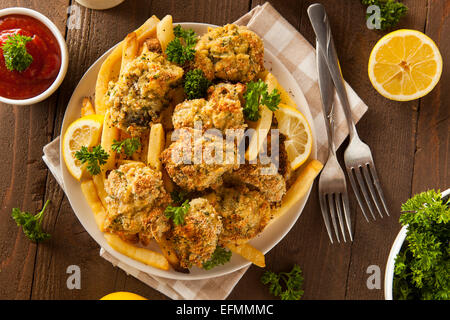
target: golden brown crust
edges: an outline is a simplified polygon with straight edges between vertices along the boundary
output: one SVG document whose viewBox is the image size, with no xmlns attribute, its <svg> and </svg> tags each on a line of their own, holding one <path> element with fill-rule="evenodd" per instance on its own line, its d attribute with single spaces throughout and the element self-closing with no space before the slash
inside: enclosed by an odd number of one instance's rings
<svg viewBox="0 0 450 320">
<path fill-rule="evenodd" d="M 201 37 L 196 46 L 195 67 L 203 70 L 205 76 L 211 80 L 217 78 L 226 80 L 248 82 L 254 80 L 260 72 L 264 70 L 264 48 L 262 40 L 253 32 L 244 26 L 238 26 L 231 24 L 216 28 Z"/>
</svg>

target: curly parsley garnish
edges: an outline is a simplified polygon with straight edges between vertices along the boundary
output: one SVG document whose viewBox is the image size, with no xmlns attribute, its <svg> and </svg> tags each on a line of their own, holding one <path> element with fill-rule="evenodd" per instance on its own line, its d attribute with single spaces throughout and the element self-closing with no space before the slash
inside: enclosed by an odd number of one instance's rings
<svg viewBox="0 0 450 320">
<path fill-rule="evenodd" d="M 389 29 L 393 27 L 398 24 L 399 20 L 407 14 L 408 7 L 402 3 L 395 0 L 361 0 L 362 4 L 369 6 L 374 5 L 378 6 L 380 9 L 380 26 L 381 30 Z M 367 13 L 366 20 L 372 15 L 368 14 Z"/>
<path fill-rule="evenodd" d="M 232 254 L 232 252 L 220 246 L 217 246 L 215 250 L 210 259 L 202 264 L 202 268 L 206 270 L 209 270 L 219 265 L 222 265 L 230 261 Z"/>
<path fill-rule="evenodd" d="M 22 226 L 22 229 L 25 235 L 31 240 L 35 242 L 43 241 L 48 239 L 52 236 L 50 234 L 46 233 L 42 230 L 41 225 L 43 214 L 47 206 L 51 200 L 47 200 L 42 210 L 38 214 L 34 215 L 28 212 L 23 212 L 18 208 L 12 209 L 12 218 L 14 219 L 18 226 Z"/>
<path fill-rule="evenodd" d="M 12 71 L 15 70 L 21 72 L 27 69 L 33 61 L 33 57 L 27 52 L 26 47 L 26 43 L 33 39 L 30 37 L 19 34 L 14 34 L 7 39 L 2 46 L 3 55 L 5 60 L 5 64 L 8 70 Z"/>
<path fill-rule="evenodd" d="M 207 90 L 211 83 L 205 76 L 201 69 L 195 69 L 187 72 L 185 76 L 184 87 L 185 94 L 186 94 L 188 99 L 197 99 L 205 97 Z"/>
<path fill-rule="evenodd" d="M 101 171 L 100 166 L 106 163 L 106 161 L 109 157 L 109 154 L 99 145 L 94 147 L 93 147 L 91 152 L 86 146 L 82 146 L 80 150 L 75 153 L 75 156 L 82 164 L 87 163 L 87 169 L 91 175 L 98 175 Z"/>
<path fill-rule="evenodd" d="M 198 40 L 197 35 L 192 29 L 184 29 L 178 24 L 174 29 L 175 39 L 168 44 L 165 52 L 168 60 L 175 63 L 179 65 L 184 65 L 188 61 L 193 60 L 195 55 L 195 46 Z"/>
<path fill-rule="evenodd" d="M 272 111 L 278 110 L 278 105 L 281 100 L 280 95 L 277 89 L 273 89 L 271 93 L 268 92 L 268 88 L 266 83 L 265 83 L 260 79 L 256 82 L 251 82 L 247 84 L 247 88 L 245 94 L 244 92 L 244 97 L 246 101 L 243 111 L 246 118 L 252 121 L 256 121 L 260 118 L 259 107 L 260 105 L 264 105 Z"/>
<path fill-rule="evenodd" d="M 140 140 L 139 138 L 128 138 L 122 141 L 118 141 L 114 139 L 111 147 L 114 152 L 121 153 L 122 151 L 129 157 L 130 157 L 139 149 L 141 145 Z"/>
<path fill-rule="evenodd" d="M 302 271 L 298 265 L 294 265 L 294 266 L 290 272 L 283 272 L 277 273 L 270 271 L 266 271 L 261 278 L 262 283 L 269 286 L 269 290 L 271 294 L 275 296 L 279 296 L 283 300 L 300 300 L 304 292 L 302 288 L 304 279 L 303 278 Z"/>
<path fill-rule="evenodd" d="M 414 196 L 401 206 L 402 213 L 399 220 L 403 226 L 408 226 L 407 235 L 401 251 L 397 256 L 395 261 L 394 286 L 394 298 L 401 300 L 407 299 L 436 300 L 450 300 L 450 251 L 449 247 L 450 231 L 450 199 L 444 202 L 439 191 L 430 190 Z"/>
<path fill-rule="evenodd" d="M 183 225 L 185 222 L 185 216 L 188 212 L 190 207 L 189 200 L 187 199 L 180 205 L 182 206 L 173 206 L 171 205 L 167 206 L 164 212 L 166 217 L 173 220 L 174 224 L 178 226 L 179 225 Z"/>
</svg>

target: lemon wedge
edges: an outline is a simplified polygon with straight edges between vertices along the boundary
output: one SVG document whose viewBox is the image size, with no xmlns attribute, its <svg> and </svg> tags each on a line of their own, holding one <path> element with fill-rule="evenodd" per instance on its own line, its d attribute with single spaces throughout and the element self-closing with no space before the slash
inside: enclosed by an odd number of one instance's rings
<svg viewBox="0 0 450 320">
<path fill-rule="evenodd" d="M 368 67 L 369 78 L 372 84 L 377 91 L 386 98 L 398 101 L 407 101 L 417 99 L 429 93 L 439 81 L 442 71 L 442 58 L 438 48 L 432 39 L 421 32 L 414 30 L 402 29 L 390 33 L 381 38 L 374 47 L 370 55 Z"/>
<path fill-rule="evenodd" d="M 63 153 L 63 158 L 68 170 L 75 179 L 80 180 L 85 171 L 80 161 L 75 157 L 75 153 L 80 150 L 83 145 L 89 148 L 99 144 L 102 130 L 104 116 L 95 114 L 86 116 L 79 119 L 70 124 L 63 137 L 62 149 Z"/>
<path fill-rule="evenodd" d="M 285 141 L 285 146 L 288 158 L 292 169 L 294 170 L 301 166 L 308 158 L 312 149 L 312 133 L 308 122 L 303 114 L 295 108 L 284 104 L 280 103 L 278 110 L 273 111 L 278 123 L 278 128 L 280 132 L 287 137 Z"/>
<path fill-rule="evenodd" d="M 113 292 L 115 293 L 111 293 L 101 298 L 100 300 L 147 300 L 147 299 L 139 295 L 133 293 L 127 292 Z"/>
</svg>

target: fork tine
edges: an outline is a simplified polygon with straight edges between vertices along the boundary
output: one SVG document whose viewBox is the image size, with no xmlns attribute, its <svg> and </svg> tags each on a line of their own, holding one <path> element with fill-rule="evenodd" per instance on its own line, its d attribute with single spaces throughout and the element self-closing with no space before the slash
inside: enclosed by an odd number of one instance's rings
<svg viewBox="0 0 450 320">
<path fill-rule="evenodd" d="M 347 168 L 347 171 L 350 182 L 353 190 L 358 202 L 364 217 L 365 217 L 366 221 L 369 222 L 369 220 L 365 211 L 363 201 L 361 197 L 357 188 L 356 182 L 354 178 L 352 168 Z"/>
<path fill-rule="evenodd" d="M 332 244 L 333 244 L 333 240 L 332 235 L 329 218 L 328 216 L 327 203 L 326 205 L 325 195 L 320 194 L 319 196 L 319 200 L 322 214 L 323 218 L 326 228 L 328 235 Z"/>
<path fill-rule="evenodd" d="M 368 168 L 369 164 L 368 164 L 361 166 L 361 170 L 363 173 L 366 183 L 368 187 L 373 201 L 381 218 L 383 218 L 383 215 L 380 206 L 379 202 L 377 199 L 375 190 L 373 186 L 372 180 L 370 176 L 369 170 Z"/>
<path fill-rule="evenodd" d="M 350 238 L 350 241 L 353 241 L 353 237 L 352 233 L 351 224 L 350 213 L 349 202 L 347 193 L 345 193 L 341 195 L 343 202 L 343 207 L 345 219 L 346 223 Z"/>
<path fill-rule="evenodd" d="M 338 243 L 340 243 L 339 233 L 337 227 L 336 219 L 336 215 L 334 205 L 332 200 L 333 194 L 329 194 L 327 195 L 328 199 L 328 203 L 331 215 L 333 227 L 335 232 L 336 240 L 337 238 Z"/>
<path fill-rule="evenodd" d="M 374 163 L 370 163 L 369 166 L 370 171 L 372 175 L 375 186 L 378 192 L 379 197 L 382 203 L 387 216 L 390 216 L 387 207 L 384 196 L 377 174 Z"/>
<path fill-rule="evenodd" d="M 346 238 L 345 234 L 344 225 L 341 208 L 340 194 L 335 194 L 334 197 L 335 201 L 335 205 L 337 209 L 337 211 L 338 219 L 342 234 L 344 242 L 346 242 Z"/>
<path fill-rule="evenodd" d="M 361 166 L 354 168 L 354 170 L 355 174 L 361 191 L 366 202 L 367 207 L 368 207 L 371 214 L 374 220 L 376 220 L 376 216 L 375 218 L 373 207 L 370 201 L 369 197 L 368 192 L 364 183 L 360 170 Z"/>
</svg>

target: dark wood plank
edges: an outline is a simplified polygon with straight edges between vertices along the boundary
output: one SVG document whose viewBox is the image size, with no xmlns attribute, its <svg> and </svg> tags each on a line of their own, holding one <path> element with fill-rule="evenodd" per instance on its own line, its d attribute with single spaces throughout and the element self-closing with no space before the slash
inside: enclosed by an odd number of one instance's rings
<svg viewBox="0 0 450 320">
<path fill-rule="evenodd" d="M 450 93 L 448 89 L 450 84 L 450 72 L 447 66 L 450 64 L 450 40 L 447 33 L 450 32 L 450 3 L 447 1 L 429 1 L 428 14 L 428 19 L 425 30 L 427 34 L 435 41 L 439 48 L 443 59 L 443 73 L 439 82 L 432 92 L 423 98 L 420 102 L 414 163 L 414 173 L 413 178 L 412 195 L 430 189 L 439 189 L 443 191 L 450 187 L 450 173 L 449 169 L 450 157 L 450 110 L 448 103 L 450 100 Z"/>
<path fill-rule="evenodd" d="M 42 207 L 44 199 L 47 170 L 41 158 L 42 154 L 42 146 L 50 141 L 53 126 L 52 122 L 57 95 L 55 94 L 47 100 L 32 106 L 15 106 L 0 104 L 0 125 L 2 129 L 0 135 L 0 147 L 2 151 L 3 178 L 0 182 L 1 198 L 0 233 L 0 299 L 26 299 L 30 297 L 37 246 L 29 241 L 11 218 L 11 208 L 18 207 L 29 212 L 36 212 Z M 63 0 L 43 3 L 39 1 L 8 1 L 0 2 L 0 7 L 24 6 L 37 10 L 51 18 L 64 35 L 65 29 L 66 8 L 69 1 Z"/>
</svg>

